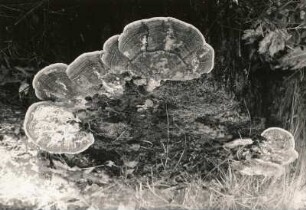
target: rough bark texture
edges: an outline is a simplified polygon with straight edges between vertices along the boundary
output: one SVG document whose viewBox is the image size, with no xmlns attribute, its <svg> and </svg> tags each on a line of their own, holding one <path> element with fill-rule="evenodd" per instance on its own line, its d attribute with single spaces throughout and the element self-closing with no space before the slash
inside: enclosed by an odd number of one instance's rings
<svg viewBox="0 0 306 210">
<path fill-rule="evenodd" d="M 137 165 L 131 166 L 133 174 L 139 175 L 155 173 L 158 177 L 163 171 L 171 175 L 184 172 L 195 173 L 201 173 L 205 176 L 218 165 L 225 168 L 229 160 L 233 159 L 231 152 L 222 147 L 224 143 L 240 136 L 245 137 L 256 137 L 264 128 L 262 124 L 252 125 L 246 108 L 234 99 L 232 94 L 227 91 L 214 77 L 206 75 L 199 79 L 190 81 L 168 81 L 151 93 L 145 91 L 131 82 L 127 84 L 126 92 L 118 99 L 108 99 L 102 96 L 96 96 L 89 100 L 87 109 L 78 113 L 82 113 L 85 129 L 89 129 L 94 135 L 96 140 L 92 148 L 79 155 L 80 159 L 84 155 L 96 163 L 104 164 L 108 160 L 113 161 L 115 165 L 129 168 L 128 162 L 133 162 Z"/>
</svg>

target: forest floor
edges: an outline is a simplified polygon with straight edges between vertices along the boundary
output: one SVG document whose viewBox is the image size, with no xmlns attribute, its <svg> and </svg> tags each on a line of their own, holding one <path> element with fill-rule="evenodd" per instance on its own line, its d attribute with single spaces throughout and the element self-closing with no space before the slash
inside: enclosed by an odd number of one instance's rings
<svg viewBox="0 0 306 210">
<path fill-rule="evenodd" d="M 262 177 L 252 177 L 240 175 L 229 169 L 219 177 L 212 180 L 206 181 L 195 175 L 186 175 L 185 180 L 174 184 L 168 179 L 159 178 L 133 177 L 122 176 L 112 177 L 100 165 L 86 168 L 70 167 L 61 161 L 53 160 L 51 165 L 50 159 L 36 150 L 26 145 L 27 140 L 22 130 L 22 124 L 24 113 L 19 107 L 12 107 L 1 104 L 0 109 L 1 116 L 0 131 L 0 149 L 1 153 L 0 172 L 0 199 L 1 209 L 86 209 L 90 210 L 99 209 L 153 209 L 157 208 L 170 209 L 306 209 L 306 188 L 302 186 L 302 177 L 289 172 L 278 179 L 273 179 Z M 113 168 L 112 161 L 105 164 Z"/>
</svg>

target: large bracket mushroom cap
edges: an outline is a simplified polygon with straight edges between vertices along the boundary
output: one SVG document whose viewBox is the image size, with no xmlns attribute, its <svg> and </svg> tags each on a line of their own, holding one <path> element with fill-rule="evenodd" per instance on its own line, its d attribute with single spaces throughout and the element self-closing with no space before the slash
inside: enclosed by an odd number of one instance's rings
<svg viewBox="0 0 306 210">
<path fill-rule="evenodd" d="M 206 43 L 204 37 L 198 29 L 189 24 L 171 17 L 157 17 L 153 18 L 136 21 L 127 25 L 124 29 L 122 34 L 114 36 L 106 41 L 103 48 L 105 52 L 102 56 L 103 62 L 114 72 L 130 71 L 134 75 L 140 76 L 148 79 L 155 80 L 157 85 L 162 80 L 189 80 L 200 77 L 204 73 L 209 73 L 212 69 L 214 65 L 214 51 L 212 47 Z"/>
<path fill-rule="evenodd" d="M 85 131 L 82 131 L 79 124 L 80 120 L 74 116 L 70 109 L 62 105 L 58 105 L 52 102 L 45 101 L 32 104 L 28 109 L 25 117 L 24 126 L 25 133 L 29 137 L 31 141 L 41 149 L 50 153 L 59 153 L 74 154 L 79 153 L 85 150 L 94 143 L 94 138 L 92 134 Z"/>
<path fill-rule="evenodd" d="M 39 71 L 35 76 L 33 80 L 33 87 L 35 91 L 36 96 L 40 99 L 43 100 L 52 100 L 59 101 L 68 100 L 72 98 L 76 95 L 75 87 L 71 80 L 70 80 L 66 74 L 67 65 L 62 63 L 56 63 L 48 66 Z"/>
</svg>

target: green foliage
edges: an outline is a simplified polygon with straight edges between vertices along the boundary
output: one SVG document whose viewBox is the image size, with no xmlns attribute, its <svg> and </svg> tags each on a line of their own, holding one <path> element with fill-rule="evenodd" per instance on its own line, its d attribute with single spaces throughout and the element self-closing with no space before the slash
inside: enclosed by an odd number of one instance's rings
<svg viewBox="0 0 306 210">
<path fill-rule="evenodd" d="M 265 62 L 267 62 L 274 69 L 288 69 L 297 70 L 306 67 L 306 52 L 304 48 L 306 45 L 306 19 L 305 15 L 306 3 L 302 1 L 288 1 L 274 0 L 267 4 L 267 8 L 256 20 L 252 22 L 250 29 L 245 30 L 242 39 L 246 41 L 246 44 L 251 45 L 251 59 L 254 59 L 254 55 Z M 257 53 L 254 53 L 255 49 Z"/>
</svg>

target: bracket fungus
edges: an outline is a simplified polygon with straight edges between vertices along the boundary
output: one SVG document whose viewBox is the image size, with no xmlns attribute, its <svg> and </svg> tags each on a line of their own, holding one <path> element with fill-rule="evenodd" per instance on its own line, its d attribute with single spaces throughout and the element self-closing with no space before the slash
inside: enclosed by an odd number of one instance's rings
<svg viewBox="0 0 306 210">
<path fill-rule="evenodd" d="M 298 154 L 295 149 L 295 143 L 293 135 L 289 132 L 281 128 L 275 127 L 271 127 L 262 132 L 261 136 L 263 136 L 266 140 L 261 146 L 261 152 L 262 150 L 261 159 L 262 159 L 270 161 L 277 163 L 281 165 L 287 165 L 291 163 L 297 159 L 298 158 Z"/>
<path fill-rule="evenodd" d="M 126 26 L 121 34 L 112 36 L 104 43 L 102 51 L 87 52 L 79 56 L 69 65 L 58 63 L 47 66 L 36 74 L 33 81 L 33 85 L 37 97 L 43 101 L 31 105 L 26 114 L 24 124 L 25 133 L 35 145 L 41 149 L 51 153 L 62 153 L 75 154 L 84 151 L 94 143 L 94 138 L 93 134 L 83 129 L 82 123 L 87 120 L 74 114 L 84 110 L 86 96 L 93 97 L 97 95 L 112 100 L 122 96 L 119 101 L 130 93 L 124 89 L 130 85 L 126 81 L 130 80 L 137 86 L 144 86 L 149 93 L 161 85 L 162 81 L 173 80 L 186 82 L 198 78 L 203 74 L 210 72 L 214 66 L 214 49 L 208 44 L 200 31 L 192 25 L 170 17 L 156 17 L 132 22 Z M 294 139 L 291 133 L 283 129 L 273 127 L 266 130 L 261 134 L 265 141 L 258 143 L 248 138 L 234 140 L 223 145 L 226 150 L 244 149 L 248 150 L 253 146 L 257 148 L 255 156 L 249 155 L 242 160 L 233 162 L 233 166 L 243 174 L 251 175 L 278 176 L 283 173 L 285 166 L 291 163 L 299 156 L 295 150 Z M 240 122 L 244 121 L 245 117 L 236 117 L 236 112 L 232 115 L 232 109 L 226 110 L 227 105 L 222 104 L 218 109 L 209 109 L 216 106 L 209 99 L 215 99 L 214 95 L 206 94 L 213 91 L 212 84 L 202 91 L 205 97 L 191 96 L 185 93 L 178 96 L 177 101 L 185 101 L 189 105 L 184 104 L 177 108 L 175 116 L 179 116 L 176 121 L 182 122 L 187 129 L 192 130 L 193 134 L 201 137 L 224 139 L 227 132 L 225 126 L 221 125 L 215 130 L 202 123 L 202 116 L 218 116 L 216 121 L 220 122 L 219 115 L 225 115 L 222 117 L 233 124 L 234 119 Z M 133 132 L 133 128 L 118 121 L 114 122 L 104 122 L 97 126 L 102 136 L 112 139 L 119 139 L 124 132 L 129 139 Z M 156 106 L 152 100 L 147 99 L 144 104 L 134 107 L 138 112 L 143 113 Z M 135 125 L 143 124 L 143 118 L 137 123 L 138 115 L 134 118 L 130 118 L 136 121 Z M 138 135 L 143 130 L 139 129 L 134 135 Z M 184 85 L 180 84 L 182 89 L 187 89 Z M 164 88 L 159 88 L 153 95 Z M 221 99 L 217 104 L 225 102 Z M 213 123 L 214 117 L 210 117 Z M 191 111 L 194 116 L 190 117 Z M 204 87 L 194 86 L 200 88 Z"/>
<path fill-rule="evenodd" d="M 202 74 L 210 72 L 214 65 L 214 49 L 205 41 L 204 37 L 198 29 L 191 25 L 171 17 L 154 17 L 156 18 L 145 19 L 133 22 L 127 25 L 124 29 L 122 34 L 114 36 L 107 40 L 103 46 L 104 54 L 101 56 L 103 61 L 112 71 L 121 73 L 128 70 L 133 75 L 139 76 L 148 80 L 148 90 L 151 91 L 160 85 L 160 81 L 171 80 L 189 80 L 199 78 Z"/>
<path fill-rule="evenodd" d="M 58 100 L 56 101 L 68 100 L 74 97 L 75 97 L 75 86 L 72 82 L 68 77 L 66 73 L 67 65 L 62 63 L 56 63 L 48 66 L 39 71 L 35 76 L 33 80 L 33 87 L 35 91 L 36 96 L 41 100 Z"/>
<path fill-rule="evenodd" d="M 104 43 L 102 51 L 87 52 L 79 56 L 69 65 L 58 63 L 48 66 L 37 73 L 33 81 L 33 85 L 36 95 L 42 102 L 33 104 L 28 110 L 25 118 L 24 127 L 27 136 L 42 149 L 54 153 L 77 153 L 83 151 L 95 141 L 93 135 L 82 130 L 80 126 L 82 120 L 74 116 L 74 112 L 84 109 L 88 96 L 103 95 L 111 99 L 119 97 L 125 92 L 126 81 L 133 79 L 134 84 L 138 86 L 145 86 L 149 92 L 160 86 L 161 81 L 172 80 L 191 80 L 211 71 L 214 65 L 214 50 L 205 40 L 200 31 L 191 25 L 171 17 L 157 17 L 133 22 L 125 27 L 122 34 L 113 36 Z"/>
<path fill-rule="evenodd" d="M 79 153 L 87 149 L 94 142 L 94 138 L 92 134 L 82 130 L 80 126 L 81 120 L 74 116 L 73 110 L 80 105 L 76 102 L 81 98 L 97 93 L 103 84 L 101 77 L 107 73 L 103 66 L 100 57 L 100 51 L 85 53 L 80 56 L 69 65 L 58 63 L 50 65 L 39 71 L 34 77 L 33 84 L 36 96 L 40 99 L 46 101 L 32 104 L 28 109 L 25 117 L 24 126 L 24 130 L 29 139 L 41 149 L 53 153 L 65 153 L 72 154 Z M 69 103 L 72 101 L 76 103 Z"/>
<path fill-rule="evenodd" d="M 101 59 L 102 51 L 96 51 L 84 53 L 78 57 L 69 65 L 58 63 L 52 64 L 39 71 L 35 76 L 33 80 L 33 86 L 36 96 L 41 100 L 64 101 L 68 102 L 69 100 L 73 100 L 81 97 L 92 96 L 96 94 L 104 94 L 110 97 L 123 94 L 125 82 L 125 80 L 114 74 L 109 72 L 108 68 L 104 66 Z"/>
<path fill-rule="evenodd" d="M 241 147 L 253 144 L 255 142 L 252 139 L 248 138 L 239 138 L 241 139 L 236 139 L 230 142 L 225 143 L 223 146 L 223 147 L 227 149 L 231 149 L 239 147 Z"/>
<path fill-rule="evenodd" d="M 68 66 L 66 71 L 67 75 L 75 84 L 80 94 L 86 96 L 91 96 L 102 91 L 103 87 L 102 81 L 104 76 L 108 73 L 108 69 L 104 67 L 104 66 L 101 60 L 102 51 L 96 51 L 84 53 L 79 56 Z"/>
<path fill-rule="evenodd" d="M 92 134 L 82 130 L 80 126 L 80 120 L 74 116 L 69 107 L 65 107 L 48 101 L 43 101 L 31 105 L 28 110 L 25 117 L 24 126 L 26 134 L 34 144 L 38 146 L 41 150 L 47 151 L 51 153 L 61 153 L 72 154 L 79 153 L 87 149 L 94 142 L 94 138 Z"/>
<path fill-rule="evenodd" d="M 266 139 L 269 145 L 274 148 L 280 150 L 285 150 L 294 149 L 295 147 L 295 141 L 293 136 L 291 133 L 284 129 L 276 127 L 270 127 L 262 132 L 261 135 L 262 136 Z"/>
<path fill-rule="evenodd" d="M 263 131 L 260 135 L 266 139 L 262 142 L 260 142 L 258 146 L 255 146 L 257 153 L 255 158 L 253 158 L 241 161 L 235 162 L 233 166 L 239 171 L 243 174 L 250 175 L 278 176 L 284 172 L 284 167 L 295 161 L 298 157 L 298 153 L 295 149 L 295 143 L 293 135 L 289 132 L 281 128 L 276 127 L 272 127 Z"/>
</svg>

